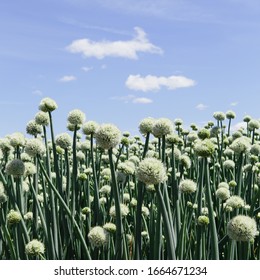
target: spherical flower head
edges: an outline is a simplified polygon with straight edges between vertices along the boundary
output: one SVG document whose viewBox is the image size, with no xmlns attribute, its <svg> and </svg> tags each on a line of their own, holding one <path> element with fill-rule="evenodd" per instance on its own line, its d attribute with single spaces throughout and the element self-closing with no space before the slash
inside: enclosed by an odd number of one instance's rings
<svg viewBox="0 0 260 280">
<path fill-rule="evenodd" d="M 195 153 L 199 156 L 204 157 L 209 157 L 214 154 L 215 148 L 215 144 L 209 139 L 205 139 L 201 141 L 201 140 L 196 141 L 194 148 Z"/>
<path fill-rule="evenodd" d="M 141 211 L 142 211 L 142 215 L 146 218 L 148 217 L 150 213 L 149 209 L 145 206 L 142 206 Z"/>
<path fill-rule="evenodd" d="M 74 132 L 75 130 L 79 130 L 81 127 L 81 125 L 77 125 L 77 126 L 69 122 L 67 122 L 67 129 L 70 131 Z"/>
<path fill-rule="evenodd" d="M 15 148 L 19 147 L 23 147 L 25 144 L 25 138 L 23 134 L 19 132 L 16 132 L 10 135 L 10 145 Z"/>
<path fill-rule="evenodd" d="M 24 214 L 24 220 L 27 221 L 32 221 L 33 219 L 33 212 L 29 211 L 31 212 L 26 212 L 28 213 Z"/>
<path fill-rule="evenodd" d="M 124 193 L 123 196 L 123 202 L 126 203 L 130 202 L 130 194 L 128 193 Z"/>
<path fill-rule="evenodd" d="M 179 185 L 179 190 L 181 193 L 188 194 L 193 193 L 195 192 L 197 188 L 197 184 L 193 181 L 189 179 L 184 179 L 186 180 L 181 181 Z"/>
<path fill-rule="evenodd" d="M 111 178 L 111 172 L 110 168 L 104 168 L 101 172 L 101 177 L 106 180 L 109 181 Z"/>
<path fill-rule="evenodd" d="M 225 116 L 226 118 L 225 113 L 218 111 L 219 112 L 214 112 L 213 116 L 217 121 L 221 121 L 225 120 Z"/>
<path fill-rule="evenodd" d="M 48 126 L 50 122 L 48 113 L 41 111 L 40 111 L 35 115 L 35 119 L 34 117 L 36 124 L 43 126 Z"/>
<path fill-rule="evenodd" d="M 246 115 L 245 117 L 244 115 L 243 121 L 247 123 L 252 119 L 252 117 L 248 115 Z"/>
<path fill-rule="evenodd" d="M 89 207 L 86 207 L 82 208 L 81 212 L 83 215 L 87 215 L 91 213 L 91 209 Z"/>
<path fill-rule="evenodd" d="M 226 112 L 226 118 L 229 119 L 234 119 L 236 116 L 235 112 L 234 112 L 230 110 Z"/>
<path fill-rule="evenodd" d="M 25 168 L 24 175 L 25 177 L 34 175 L 37 172 L 35 164 L 31 162 L 25 162 L 24 164 Z"/>
<path fill-rule="evenodd" d="M 72 140 L 71 136 L 67 133 L 62 133 L 56 136 L 56 144 L 61 147 L 61 148 L 66 149 L 70 148 L 72 145 Z"/>
<path fill-rule="evenodd" d="M 133 163 L 130 161 L 127 161 L 119 163 L 117 168 L 118 170 L 119 171 L 125 174 L 126 175 L 133 175 L 135 171 L 135 167 L 134 163 Z"/>
<path fill-rule="evenodd" d="M 80 147 L 80 149 L 84 152 L 85 152 L 89 151 L 91 147 L 90 146 L 90 141 L 88 140 L 83 141 L 85 142 L 81 142 Z"/>
<path fill-rule="evenodd" d="M 233 132 L 232 137 L 233 141 L 234 140 L 243 136 L 242 132 L 238 130 L 238 131 Z"/>
<path fill-rule="evenodd" d="M 218 184 L 218 188 L 224 188 L 229 189 L 229 184 L 225 182 L 221 182 Z"/>
<path fill-rule="evenodd" d="M 235 167 L 235 162 L 232 160 L 225 160 L 223 163 L 223 165 L 224 169 L 231 170 L 233 170 Z"/>
<path fill-rule="evenodd" d="M 76 154 L 76 157 L 78 161 L 82 161 L 81 162 L 85 160 L 85 155 L 82 151 L 78 151 Z"/>
<path fill-rule="evenodd" d="M 12 225 L 17 224 L 21 221 L 22 217 L 20 213 L 20 212 L 14 210 L 10 210 L 10 211 L 7 215 L 7 221 L 9 225 Z"/>
<path fill-rule="evenodd" d="M 250 139 L 246 137 L 242 136 L 243 137 L 240 137 L 236 139 L 231 143 L 230 147 L 234 152 L 236 154 L 246 153 L 250 148 Z"/>
<path fill-rule="evenodd" d="M 237 184 L 235 180 L 231 180 L 228 184 L 230 188 L 234 188 L 238 185 Z"/>
<path fill-rule="evenodd" d="M 36 239 L 35 239 L 31 241 L 27 244 L 26 243 L 25 250 L 26 254 L 30 256 L 36 256 L 43 255 L 45 250 L 45 248 L 44 244 Z"/>
<path fill-rule="evenodd" d="M 85 119 L 85 113 L 84 113 L 80 110 L 79 109 L 75 109 L 75 110 L 70 111 L 68 115 L 67 119 L 69 123 L 75 126 L 80 126 L 84 123 Z"/>
<path fill-rule="evenodd" d="M 11 151 L 13 149 L 11 145 L 10 144 L 10 139 L 6 137 L 7 138 L 4 138 L 0 139 L 0 146 L 1 150 L 3 153 L 7 153 Z"/>
<path fill-rule="evenodd" d="M 45 152 L 45 147 L 41 140 L 37 139 L 29 139 L 26 143 L 25 147 L 25 151 L 29 156 L 34 157 L 38 155 L 43 155 Z"/>
<path fill-rule="evenodd" d="M 167 135 L 172 133 L 173 131 L 173 124 L 171 120 L 166 118 L 161 118 L 156 120 L 155 119 L 153 127 L 152 132 L 155 137 L 160 138 Z"/>
<path fill-rule="evenodd" d="M 90 230 L 88 234 L 88 238 L 91 244 L 94 248 L 99 248 L 106 245 L 108 241 L 108 234 L 106 230 L 102 227 L 98 226 L 95 226 Z"/>
<path fill-rule="evenodd" d="M 203 128 L 199 130 L 198 133 L 198 137 L 202 140 L 207 139 L 205 138 L 210 138 L 210 131 L 208 129 L 204 128 Z"/>
<path fill-rule="evenodd" d="M 255 119 L 251 119 L 248 123 L 248 128 L 251 130 L 259 129 L 260 127 L 260 122 L 259 121 Z"/>
<path fill-rule="evenodd" d="M 47 98 L 42 99 L 39 106 L 39 110 L 43 111 L 44 112 L 50 112 L 54 111 L 58 107 L 56 103 L 53 99 L 47 97 Z"/>
<path fill-rule="evenodd" d="M 218 136 L 220 132 L 220 128 L 217 126 L 213 126 L 210 130 L 210 136 L 211 138 L 216 137 Z"/>
<path fill-rule="evenodd" d="M 97 130 L 95 135 L 96 141 L 97 146 L 101 147 L 103 149 L 109 149 L 114 148 L 120 143 L 121 133 L 120 131 L 115 125 L 111 124 L 102 124 Z"/>
<path fill-rule="evenodd" d="M 137 205 L 137 200 L 134 198 L 132 198 L 130 202 L 130 206 L 132 207 L 136 207 Z"/>
<path fill-rule="evenodd" d="M 193 142 L 198 139 L 198 137 L 197 133 L 193 131 L 194 132 L 189 132 L 189 135 L 188 133 L 187 138 L 188 142 L 192 143 Z"/>
<path fill-rule="evenodd" d="M 128 206 L 122 203 L 120 205 L 121 214 L 122 218 L 126 217 L 129 213 L 129 209 Z M 111 217 L 115 218 L 116 216 L 116 210 L 115 205 L 114 205 L 110 207 L 109 213 Z"/>
<path fill-rule="evenodd" d="M 180 165 L 186 169 L 190 169 L 191 165 L 191 160 L 189 156 L 184 154 L 179 157 L 179 161 Z"/>
<path fill-rule="evenodd" d="M 198 217 L 198 224 L 201 226 L 207 226 L 209 224 L 209 220 L 208 216 L 202 215 Z"/>
<path fill-rule="evenodd" d="M 221 187 L 217 189 L 216 193 L 216 197 L 220 199 L 221 200 L 225 201 L 226 200 L 230 197 L 230 193 L 229 189 L 222 187 Z"/>
<path fill-rule="evenodd" d="M 259 156 L 260 154 L 260 145 L 258 144 L 253 144 L 250 149 L 250 153 L 253 155 Z"/>
<path fill-rule="evenodd" d="M 176 118 L 174 121 L 174 125 L 177 126 L 179 126 L 183 124 L 183 120 L 179 118 Z"/>
<path fill-rule="evenodd" d="M 120 143 L 125 146 L 128 147 L 129 145 L 129 138 L 124 136 L 121 138 L 121 139 Z"/>
<path fill-rule="evenodd" d="M 36 137 L 38 135 L 42 133 L 42 126 L 38 124 L 37 124 L 35 120 L 32 120 L 28 122 L 26 127 L 26 131 L 28 134 Z"/>
<path fill-rule="evenodd" d="M 140 122 L 139 126 L 139 130 L 142 135 L 146 136 L 147 134 L 152 132 L 153 128 L 153 127 L 155 120 L 154 118 L 149 117 L 144 119 Z"/>
<path fill-rule="evenodd" d="M 24 175 L 25 170 L 25 166 L 22 160 L 18 159 L 15 159 L 7 163 L 5 170 L 6 174 L 11 175 L 13 175 L 15 177 L 19 177 Z"/>
<path fill-rule="evenodd" d="M 154 158 L 146 158 L 141 161 L 137 170 L 137 176 L 140 181 L 148 185 L 156 185 L 162 182 L 166 181 L 167 177 L 165 168 L 162 162 L 161 161 Z"/>
<path fill-rule="evenodd" d="M 235 195 L 231 196 L 231 197 L 227 199 L 226 204 L 226 205 L 231 207 L 234 208 L 240 208 L 244 206 L 245 204 L 244 200 L 239 196 Z"/>
<path fill-rule="evenodd" d="M 166 137 L 166 143 L 170 145 L 175 144 L 173 145 L 178 145 L 181 139 L 177 134 L 168 134 Z"/>
<path fill-rule="evenodd" d="M 85 135 L 89 135 L 93 134 L 94 135 L 99 126 L 99 124 L 97 122 L 93 121 L 89 121 L 85 123 L 84 123 L 82 127 L 82 130 Z"/>
<path fill-rule="evenodd" d="M 242 215 L 238 215 L 230 220 L 227 225 L 227 233 L 229 237 L 233 240 L 238 241 L 245 241 L 243 242 L 252 241 L 259 233 L 257 229 L 256 221 L 250 217 Z"/>
<path fill-rule="evenodd" d="M 103 227 L 107 232 L 111 233 L 115 233 L 116 231 L 116 225 L 113 223 L 111 222 L 109 222 L 105 224 L 104 223 Z"/>
<path fill-rule="evenodd" d="M 135 166 L 138 166 L 140 162 L 140 160 L 138 156 L 134 155 L 133 155 L 129 157 L 129 161 L 133 162 Z"/>
<path fill-rule="evenodd" d="M 100 193 L 105 195 L 109 195 L 111 191 L 111 186 L 107 185 L 104 185 L 104 187 L 103 185 L 99 191 Z"/>
</svg>

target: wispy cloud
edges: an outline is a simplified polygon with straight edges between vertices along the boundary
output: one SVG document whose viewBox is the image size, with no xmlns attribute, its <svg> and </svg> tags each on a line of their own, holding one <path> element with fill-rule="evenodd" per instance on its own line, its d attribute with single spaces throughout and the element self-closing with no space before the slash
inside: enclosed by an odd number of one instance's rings
<svg viewBox="0 0 260 280">
<path fill-rule="evenodd" d="M 125 83 L 125 84 L 129 89 L 133 90 L 146 92 L 149 91 L 157 91 L 161 89 L 162 87 L 166 87 L 169 90 L 174 90 L 178 88 L 182 88 L 194 86 L 195 85 L 195 81 L 190 79 L 183 76 L 167 76 L 169 77 L 161 76 L 157 76 L 149 75 L 142 77 L 142 76 L 138 74 L 139 75 L 129 75 Z"/>
<path fill-rule="evenodd" d="M 73 41 L 70 45 L 65 48 L 72 53 L 81 53 L 85 57 L 94 57 L 98 59 L 102 59 L 108 56 L 113 57 L 121 57 L 131 59 L 138 59 L 138 52 L 160 54 L 163 52 L 161 48 L 156 46 L 149 41 L 146 34 L 143 29 L 139 28 L 140 27 L 135 27 L 135 35 L 133 39 L 124 41 L 120 40 L 116 41 L 105 41 L 107 40 L 99 41 L 93 41 L 86 38 Z"/>
<path fill-rule="evenodd" d="M 134 95 L 129 95 L 125 96 L 117 96 L 111 97 L 112 100 L 116 100 L 121 101 L 124 103 L 128 103 L 141 104 L 148 104 L 153 103 L 153 100 L 148 98 L 142 97 L 137 97 Z"/>
<path fill-rule="evenodd" d="M 201 103 L 197 105 L 196 108 L 197 109 L 202 111 L 203 110 L 207 109 L 208 107 L 208 106 L 202 103 Z"/>
<path fill-rule="evenodd" d="M 138 98 L 134 98 L 132 102 L 135 103 L 144 104 L 148 104 L 153 103 L 153 100 L 148 98 L 142 97 Z"/>
<path fill-rule="evenodd" d="M 35 91 L 34 89 L 32 93 L 33 95 L 42 96 L 43 95 L 42 91 L 37 89 Z"/>
<path fill-rule="evenodd" d="M 229 105 L 233 106 L 237 106 L 238 102 L 234 101 L 236 102 L 233 102 Z"/>
<path fill-rule="evenodd" d="M 85 66 L 80 68 L 85 72 L 88 72 L 94 69 L 92 68 L 94 67 L 89 67 Z"/>
<path fill-rule="evenodd" d="M 72 75 L 67 75 L 62 77 L 58 80 L 61 82 L 70 82 L 76 80 L 76 77 Z"/>
</svg>

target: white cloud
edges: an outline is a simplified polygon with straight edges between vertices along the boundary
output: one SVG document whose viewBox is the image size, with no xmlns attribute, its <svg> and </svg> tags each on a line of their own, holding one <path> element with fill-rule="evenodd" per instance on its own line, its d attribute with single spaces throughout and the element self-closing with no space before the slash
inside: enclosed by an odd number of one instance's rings
<svg viewBox="0 0 260 280">
<path fill-rule="evenodd" d="M 42 96 L 43 95 L 42 91 L 38 90 L 35 90 L 31 93 L 34 95 Z"/>
<path fill-rule="evenodd" d="M 58 80 L 61 82 L 70 82 L 76 80 L 76 77 L 72 75 L 66 75 L 68 76 L 64 76 Z"/>
<path fill-rule="evenodd" d="M 140 98 L 134 98 L 132 102 L 135 103 L 144 104 L 148 104 L 153 102 L 154 101 L 148 98 L 142 97 Z"/>
<path fill-rule="evenodd" d="M 134 95 L 128 95 L 126 96 L 117 96 L 111 97 L 112 100 L 116 100 L 121 101 L 125 103 L 144 104 L 149 104 L 153 102 L 154 101 L 148 98 L 142 97 L 137 97 Z"/>
<path fill-rule="evenodd" d="M 235 106 L 239 103 L 237 102 L 233 102 L 229 105 L 234 106 Z"/>
<path fill-rule="evenodd" d="M 93 68 L 94 67 L 89 67 L 85 66 L 81 68 L 84 72 L 88 72 L 92 70 Z"/>
<path fill-rule="evenodd" d="M 87 38 L 83 39 L 79 39 L 74 41 L 68 46 L 66 48 L 69 52 L 74 53 L 82 53 L 84 57 L 94 57 L 98 59 L 102 59 L 107 56 L 118 57 L 122 57 L 130 59 L 138 59 L 137 52 L 153 53 L 160 54 L 162 53 L 162 49 L 150 43 L 144 30 L 138 27 L 135 27 L 135 35 L 132 40 L 124 41 L 105 41 L 107 40 L 99 41 L 93 41 Z"/>
<path fill-rule="evenodd" d="M 204 104 L 201 103 L 197 105 L 196 108 L 196 109 L 201 110 L 206 110 L 204 109 L 208 108 L 208 106 Z"/>
<path fill-rule="evenodd" d="M 139 75 L 129 75 L 125 83 L 128 88 L 132 90 L 137 90 L 146 92 L 149 91 L 155 91 L 160 90 L 163 86 L 167 88 L 169 90 L 174 90 L 178 88 L 190 87 L 195 85 L 195 81 L 190 79 L 183 76 L 168 76 L 170 77 L 158 76 L 148 75 L 144 77 L 143 77 Z"/>
</svg>

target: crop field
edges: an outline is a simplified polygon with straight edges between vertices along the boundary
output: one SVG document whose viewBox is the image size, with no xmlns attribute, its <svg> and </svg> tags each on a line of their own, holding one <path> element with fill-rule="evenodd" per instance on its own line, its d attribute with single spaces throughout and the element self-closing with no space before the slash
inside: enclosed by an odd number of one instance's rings
<svg viewBox="0 0 260 280">
<path fill-rule="evenodd" d="M 77 109 L 70 111 L 67 117 L 67 126 L 64 133 L 55 135 L 55 111 L 58 107 L 55 101 L 49 98 L 43 98 L 39 105 L 39 111 L 32 120 L 26 124 L 26 136 L 19 132 L 15 132 L 0 139 L 0 260 L 7 260 L 148 260 L 260 260 L 260 239 L 259 232 L 260 210 L 260 121 L 247 115 L 243 118 L 244 126 L 237 130 L 232 130 L 232 121 L 237 117 L 233 111 L 223 112 L 214 112 L 211 119 L 203 128 L 191 123 L 189 127 L 180 119 L 154 118 L 148 117 L 138 123 L 139 135 L 131 135 L 127 131 L 121 132 L 114 123 L 99 124 L 91 120 L 86 120 L 84 112 Z"/>
</svg>

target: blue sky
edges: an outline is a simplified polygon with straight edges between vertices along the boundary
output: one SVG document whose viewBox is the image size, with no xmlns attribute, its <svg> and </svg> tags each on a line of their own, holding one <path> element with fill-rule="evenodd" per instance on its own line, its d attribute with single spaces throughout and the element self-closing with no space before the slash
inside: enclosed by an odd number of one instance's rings
<svg viewBox="0 0 260 280">
<path fill-rule="evenodd" d="M 26 123 L 35 117 L 41 98 L 50 97 L 56 101 L 59 107 L 53 114 L 56 133 L 65 132 L 68 113 L 75 108 L 85 112 L 87 120 L 93 120 L 99 123 L 113 123 L 122 130 L 137 134 L 139 122 L 146 117 L 182 118 L 186 127 L 195 122 L 200 126 L 212 119 L 215 111 L 233 110 L 238 114 L 234 123 L 241 122 L 246 113 L 255 118 L 260 118 L 259 109 L 260 77 L 260 2 L 256 0 L 221 0 L 217 1 L 199 0 L 30 0 L 0 1 L 0 87 L 1 97 L 0 101 L 1 137 L 16 131 L 25 132 Z"/>
</svg>

